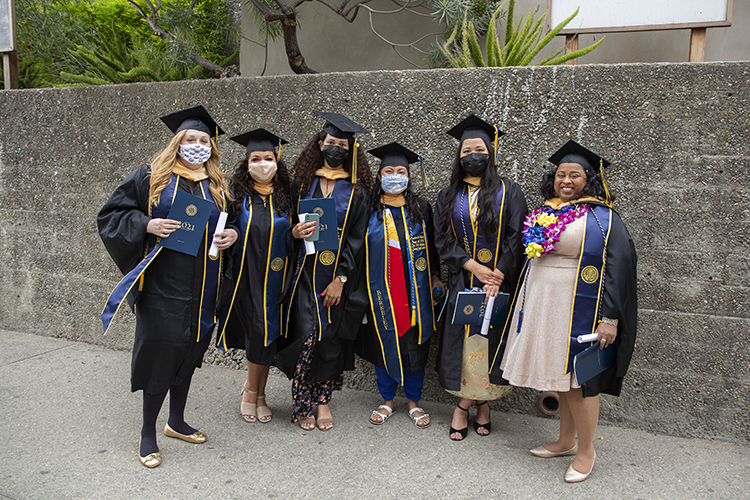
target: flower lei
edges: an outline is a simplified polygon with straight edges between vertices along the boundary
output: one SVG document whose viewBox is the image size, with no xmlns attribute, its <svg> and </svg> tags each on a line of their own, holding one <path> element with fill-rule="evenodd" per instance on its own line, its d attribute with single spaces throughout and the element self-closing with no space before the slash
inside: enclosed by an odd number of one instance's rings
<svg viewBox="0 0 750 500">
<path fill-rule="evenodd" d="M 525 218 L 522 240 L 527 258 L 532 259 L 556 249 L 555 245 L 568 224 L 574 221 L 587 213 L 589 209 L 589 204 L 579 204 L 566 206 L 557 211 L 548 206 L 542 207 L 534 211 Z"/>
</svg>

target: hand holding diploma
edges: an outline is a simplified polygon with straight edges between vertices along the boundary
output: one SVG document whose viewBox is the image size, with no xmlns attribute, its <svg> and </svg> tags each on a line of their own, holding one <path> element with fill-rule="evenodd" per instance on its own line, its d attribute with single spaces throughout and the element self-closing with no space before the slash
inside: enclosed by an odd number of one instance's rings
<svg viewBox="0 0 750 500">
<path fill-rule="evenodd" d="M 227 212 L 221 212 L 218 220 L 212 244 L 209 251 L 209 256 L 214 257 L 218 256 L 219 250 L 224 250 L 231 246 L 237 239 L 238 235 L 233 229 L 225 229 L 225 226 L 227 218 Z"/>
</svg>

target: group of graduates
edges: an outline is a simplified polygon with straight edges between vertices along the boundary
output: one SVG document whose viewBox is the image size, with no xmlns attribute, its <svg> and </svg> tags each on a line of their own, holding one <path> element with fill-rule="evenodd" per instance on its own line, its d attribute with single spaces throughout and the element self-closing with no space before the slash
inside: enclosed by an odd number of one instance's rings
<svg viewBox="0 0 750 500">
<path fill-rule="evenodd" d="M 598 417 L 598 393 L 619 394 L 635 340 L 635 252 L 626 228 L 611 207 L 612 198 L 603 181 L 605 160 L 571 140 L 550 159 L 555 166 L 540 183 L 546 204 L 530 214 L 519 184 L 499 174 L 495 158 L 500 130 L 472 114 L 447 132 L 459 141 L 448 185 L 438 193 L 435 210 L 414 192 L 417 162 L 425 173 L 421 156 L 395 142 L 367 151 L 381 161 L 374 176 L 356 135 L 368 132 L 344 115 L 317 112 L 326 122 L 298 155 L 292 172 L 281 157 L 284 140 L 262 127 L 230 138 L 247 149 L 228 179 L 220 171 L 216 138 L 224 132 L 201 105 L 161 118 L 175 134 L 168 146 L 148 164 L 140 165 L 116 189 L 99 213 L 98 228 L 106 248 L 125 276 L 110 297 L 103 315 L 105 330 L 126 299 L 137 316 L 131 379 L 131 391 L 143 390 L 143 422 L 138 455 L 145 467 L 157 467 L 162 459 L 156 440 L 156 420 L 166 395 L 170 392 L 169 417 L 163 434 L 192 443 L 205 443 L 207 436 L 184 421 L 184 410 L 193 371 L 200 366 L 215 330 L 218 348 L 245 348 L 248 373 L 241 390 L 240 412 L 245 421 L 267 423 L 273 418 L 264 394 L 270 366 L 276 366 L 292 380 L 292 420 L 306 430 L 333 428 L 329 405 L 334 391 L 342 388 L 343 372 L 354 368 L 355 353 L 374 364 L 382 402 L 369 417 L 371 424 L 382 425 L 394 414 L 396 389 L 401 385 L 408 401 L 408 415 L 419 430 L 430 426 L 430 416 L 420 405 L 430 340 L 438 325 L 433 301 L 446 300 L 436 368 L 442 388 L 460 398 L 451 421 L 450 440 L 466 439 L 470 405 L 477 405 L 473 428 L 480 437 L 491 434 L 489 401 L 505 396 L 512 385 L 560 391 L 561 412 L 560 439 L 530 451 L 540 457 L 577 455 L 564 477 L 570 482 L 585 480 L 594 465 L 593 435 Z M 202 198 L 213 205 L 197 256 L 161 246 L 182 224 L 168 216 L 178 190 Z M 513 296 L 504 326 L 491 327 L 485 336 L 478 327 L 451 323 L 459 291 L 479 288 L 490 298 L 502 292 Z M 617 364 L 581 386 L 574 381 L 570 359 L 583 349 L 569 339 L 592 331 L 603 346 L 617 345 Z M 334 199 L 336 228 L 299 216 L 301 200 Z M 338 247 L 316 251 L 310 240 L 334 231 Z M 441 261 L 448 270 L 447 284 L 441 280 Z"/>
</svg>

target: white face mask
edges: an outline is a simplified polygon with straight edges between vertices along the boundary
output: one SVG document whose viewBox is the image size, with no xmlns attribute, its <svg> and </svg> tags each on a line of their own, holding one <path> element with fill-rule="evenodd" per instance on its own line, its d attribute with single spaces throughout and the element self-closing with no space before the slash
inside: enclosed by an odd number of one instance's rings
<svg viewBox="0 0 750 500">
<path fill-rule="evenodd" d="M 268 184 L 272 181 L 277 171 L 277 163 L 270 161 L 261 161 L 259 162 L 253 162 L 248 164 L 248 172 L 253 179 L 260 184 Z"/>
<path fill-rule="evenodd" d="M 210 159 L 212 151 L 211 148 L 200 144 L 190 144 L 188 145 L 180 144 L 179 149 L 179 155 L 189 163 L 195 165 L 199 165 L 204 163 Z"/>
</svg>

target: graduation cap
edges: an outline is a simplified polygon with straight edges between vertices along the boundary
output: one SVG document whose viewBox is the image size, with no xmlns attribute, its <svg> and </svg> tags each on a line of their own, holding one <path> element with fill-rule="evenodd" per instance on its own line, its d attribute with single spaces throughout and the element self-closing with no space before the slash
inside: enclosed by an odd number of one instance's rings
<svg viewBox="0 0 750 500">
<path fill-rule="evenodd" d="M 490 124 L 473 114 L 466 118 L 445 133 L 457 139 L 462 143 L 467 139 L 479 138 L 483 139 L 488 146 L 492 144 L 497 156 L 497 141 L 500 136 L 504 135 L 503 131 L 498 130 L 496 126 Z"/>
<path fill-rule="evenodd" d="M 558 166 L 562 163 L 576 163 L 593 169 L 604 168 L 610 165 L 610 162 L 574 141 L 570 140 L 549 158 L 550 162 Z"/>
<path fill-rule="evenodd" d="M 341 114 L 315 111 L 313 112 L 326 120 L 323 131 L 332 136 L 341 139 L 349 139 L 354 138 L 354 146 L 352 152 L 352 184 L 356 184 L 357 180 L 357 149 L 359 145 L 354 134 L 359 133 L 368 133 L 368 131 L 358 124 Z"/>
<path fill-rule="evenodd" d="M 611 206 L 611 198 L 608 189 L 604 180 L 604 169 L 611 164 L 609 161 L 572 140 L 570 140 L 554 153 L 549 159 L 550 162 L 558 166 L 563 163 L 573 163 L 599 171 L 605 191 L 607 204 Z"/>
<path fill-rule="evenodd" d="M 424 171 L 424 164 L 422 156 L 417 154 L 396 142 L 392 142 L 383 146 L 369 150 L 367 152 L 382 160 L 379 169 L 380 170 L 387 166 L 403 166 L 410 170 L 409 164 L 420 161 L 420 168 L 423 185 L 427 188 L 427 183 Z"/>
<path fill-rule="evenodd" d="M 281 155 L 280 146 L 289 142 L 272 133 L 262 128 L 259 128 L 254 130 L 230 137 L 231 140 L 241 145 L 246 147 L 247 154 L 256 151 L 274 151 L 277 146 L 279 149 L 278 159 Z"/>
<path fill-rule="evenodd" d="M 323 130 L 328 134 L 339 139 L 348 139 L 353 138 L 356 133 L 368 133 L 368 131 L 358 124 L 341 114 L 315 111 L 313 112 L 326 120 Z"/>
<path fill-rule="evenodd" d="M 224 134 L 224 132 L 209 114 L 203 106 L 200 105 L 160 117 L 160 118 L 174 134 L 187 129 L 202 131 L 214 137 Z"/>
</svg>

